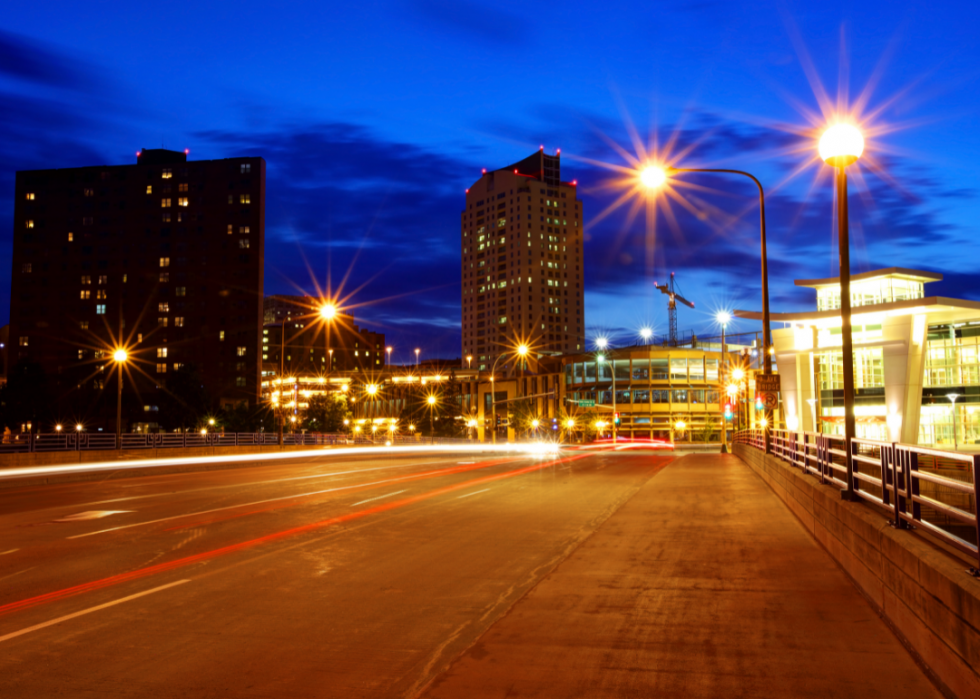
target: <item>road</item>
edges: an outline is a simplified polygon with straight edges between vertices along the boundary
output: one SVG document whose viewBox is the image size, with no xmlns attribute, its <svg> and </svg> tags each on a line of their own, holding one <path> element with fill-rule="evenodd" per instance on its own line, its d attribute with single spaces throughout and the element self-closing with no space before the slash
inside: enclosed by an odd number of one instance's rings
<svg viewBox="0 0 980 699">
<path fill-rule="evenodd" d="M 259 467 L 99 481 L 3 490 L 0 497 L 0 693 L 4 697 L 411 697 L 417 695 L 674 458 L 670 455 L 563 452 L 557 455 L 422 454 L 394 459 L 383 455 L 344 461 L 327 456 L 284 461 Z"/>
</svg>

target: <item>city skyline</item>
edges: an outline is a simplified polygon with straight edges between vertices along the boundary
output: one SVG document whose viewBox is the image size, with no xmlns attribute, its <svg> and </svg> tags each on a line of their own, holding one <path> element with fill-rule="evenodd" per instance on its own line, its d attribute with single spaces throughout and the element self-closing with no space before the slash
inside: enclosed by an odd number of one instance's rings
<svg viewBox="0 0 980 699">
<path fill-rule="evenodd" d="M 939 293 L 973 299 L 969 262 L 980 250 L 971 238 L 978 208 L 968 153 L 975 151 L 977 100 L 972 89 L 977 50 L 965 33 L 973 7 L 950 5 L 965 21 L 952 23 L 912 7 L 866 3 L 846 10 L 781 3 L 758 8 L 749 27 L 727 10 L 669 9 L 656 24 L 643 10 L 561 20 L 561 48 L 590 46 L 567 54 L 559 71 L 532 61 L 552 53 L 533 31 L 549 20 L 521 17 L 516 5 L 501 4 L 490 10 L 431 1 L 385 4 L 390 17 L 376 27 L 386 46 L 371 57 L 343 35 L 369 22 L 368 12 L 344 7 L 322 31 L 330 50 L 293 43 L 294 17 L 255 29 L 239 18 L 227 18 L 229 39 L 214 47 L 200 40 L 220 16 L 215 9 L 182 20 L 176 41 L 128 29 L 143 24 L 139 9 L 95 21 L 66 6 L 57 19 L 40 21 L 33 8 L 14 8 L 0 41 L 6 60 L 0 84 L 10 108 L 0 148 L 6 165 L 0 170 L 0 251 L 10 253 L 14 172 L 56 160 L 65 166 L 126 163 L 142 147 L 190 148 L 192 160 L 255 154 L 270 163 L 266 294 L 311 292 L 343 277 L 357 317 L 389 338 L 395 362 L 412 362 L 416 346 L 427 356 L 457 356 L 460 343 L 458 217 L 465 204 L 465 190 L 483 168 L 516 161 L 543 143 L 549 153 L 560 147 L 584 202 L 586 335 L 607 333 L 619 342 L 632 341 L 641 326 L 650 324 L 659 336 L 667 331 L 666 304 L 651 282 L 666 280 L 671 270 L 698 310 L 680 310 L 680 330 L 712 331 L 712 312 L 722 307 L 758 310 L 757 218 L 748 184 L 697 178 L 700 217 L 679 210 L 677 231 L 660 219 L 655 240 L 643 214 L 629 222 L 630 205 L 600 216 L 618 196 L 613 169 L 637 151 L 630 124 L 643 144 L 674 142 L 673 151 L 694 165 L 735 166 L 753 171 L 767 187 L 773 310 L 793 311 L 807 303 L 791 279 L 826 276 L 833 270 L 832 191 L 807 149 L 808 111 L 820 114 L 820 83 L 833 96 L 843 84 L 851 103 L 870 90 L 865 112 L 882 129 L 868 141 L 883 167 L 857 184 L 851 211 L 854 272 L 892 264 L 944 270 Z M 10 269 L 0 269 L 0 324 L 8 321 Z M 411 43 L 410 36 L 423 30 L 441 38 L 439 53 Z M 473 74 L 486 101 L 471 99 Z M 476 107 L 496 102 L 513 106 L 503 111 Z M 729 331 L 757 329 L 742 320 Z M 177 95 L 187 97 L 186 108 L 174 106 Z M 141 84 L 151 75 L 153 92 Z"/>
</svg>

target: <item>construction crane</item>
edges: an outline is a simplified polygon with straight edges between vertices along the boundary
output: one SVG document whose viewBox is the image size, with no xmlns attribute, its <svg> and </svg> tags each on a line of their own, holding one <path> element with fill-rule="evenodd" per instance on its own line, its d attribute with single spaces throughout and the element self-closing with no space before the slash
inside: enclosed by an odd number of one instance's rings
<svg viewBox="0 0 980 699">
<path fill-rule="evenodd" d="M 693 309 L 696 305 L 677 293 L 675 282 L 675 276 L 672 271 L 670 275 L 670 280 L 668 285 L 659 285 L 654 281 L 654 286 L 669 297 L 668 303 L 669 317 L 670 346 L 677 346 L 677 310 L 676 303 L 679 302 Z"/>
</svg>

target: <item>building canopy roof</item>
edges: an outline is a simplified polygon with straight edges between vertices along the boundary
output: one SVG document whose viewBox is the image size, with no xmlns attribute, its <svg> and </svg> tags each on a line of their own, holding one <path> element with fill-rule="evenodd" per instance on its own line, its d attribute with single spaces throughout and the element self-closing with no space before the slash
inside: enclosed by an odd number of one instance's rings
<svg viewBox="0 0 980 699">
<path fill-rule="evenodd" d="M 890 267 L 851 275 L 850 282 L 866 281 L 881 278 L 889 278 L 920 282 L 942 281 L 943 277 L 941 273 L 898 267 Z M 795 280 L 795 286 L 812 288 L 835 287 L 840 285 L 840 277 L 833 277 L 821 279 L 809 279 Z"/>
</svg>

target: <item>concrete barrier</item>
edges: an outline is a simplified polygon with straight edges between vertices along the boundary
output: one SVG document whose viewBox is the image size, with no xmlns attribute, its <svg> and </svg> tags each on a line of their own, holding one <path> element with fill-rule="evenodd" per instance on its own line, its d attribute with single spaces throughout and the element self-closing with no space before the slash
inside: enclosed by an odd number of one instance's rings
<svg viewBox="0 0 980 699">
<path fill-rule="evenodd" d="M 737 444 L 732 451 L 757 472 L 817 540 L 841 566 L 905 644 L 928 670 L 946 695 L 967 699 L 980 698 L 980 581 L 965 571 L 972 564 L 955 552 L 949 552 L 914 532 L 894 529 L 885 514 L 863 503 L 841 501 L 839 489 L 819 482 L 775 457 L 743 444 Z"/>
</svg>

